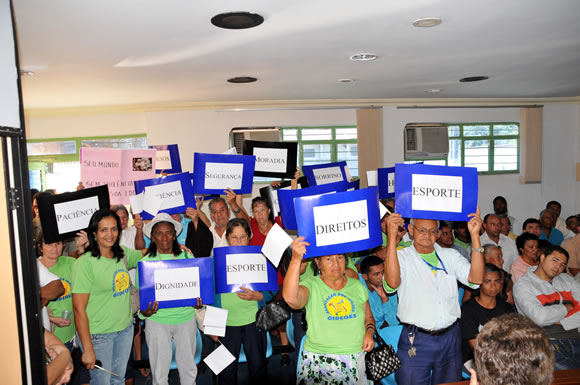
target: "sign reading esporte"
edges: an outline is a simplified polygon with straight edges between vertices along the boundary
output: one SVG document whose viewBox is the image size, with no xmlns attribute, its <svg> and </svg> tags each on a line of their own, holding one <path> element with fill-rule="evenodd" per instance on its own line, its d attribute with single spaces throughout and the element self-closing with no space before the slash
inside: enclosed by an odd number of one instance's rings
<svg viewBox="0 0 580 385">
<path fill-rule="evenodd" d="M 240 155 L 210 154 L 194 153 L 194 160 L 193 192 L 196 194 L 222 194 L 225 189 L 232 188 L 237 194 L 251 193 L 252 187 L 255 164 L 255 156 Z"/>
<path fill-rule="evenodd" d="M 307 258 L 324 255 L 341 254 L 369 249 L 379 245 L 382 243 L 378 202 L 378 191 L 377 186 L 365 189 L 343 192 L 332 194 L 302 197 L 295 200 L 296 214 L 302 219 L 298 223 L 298 234 L 305 237 L 310 244 L 304 257 Z"/>
<path fill-rule="evenodd" d="M 273 142 L 245 140 L 243 153 L 246 155 L 253 155 L 257 158 L 254 173 L 255 176 L 283 178 L 292 178 L 296 170 L 297 150 L 297 142 Z"/>
<path fill-rule="evenodd" d="M 478 191 L 478 177 L 476 168 L 464 167 L 437 166 L 418 164 L 409 165 L 405 164 L 395 164 L 395 171 L 396 183 L 395 187 L 396 211 L 404 217 L 430 219 L 461 221 L 468 221 L 468 214 L 476 212 Z"/>
</svg>

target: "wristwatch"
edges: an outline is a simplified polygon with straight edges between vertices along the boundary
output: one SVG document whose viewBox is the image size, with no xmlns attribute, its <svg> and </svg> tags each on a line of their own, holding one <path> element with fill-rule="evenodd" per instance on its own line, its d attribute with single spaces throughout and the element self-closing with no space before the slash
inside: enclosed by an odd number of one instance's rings
<svg viewBox="0 0 580 385">
<path fill-rule="evenodd" d="M 481 248 L 472 248 L 472 251 L 474 251 L 478 252 L 482 254 L 484 253 L 484 247 L 479 247 Z"/>
</svg>

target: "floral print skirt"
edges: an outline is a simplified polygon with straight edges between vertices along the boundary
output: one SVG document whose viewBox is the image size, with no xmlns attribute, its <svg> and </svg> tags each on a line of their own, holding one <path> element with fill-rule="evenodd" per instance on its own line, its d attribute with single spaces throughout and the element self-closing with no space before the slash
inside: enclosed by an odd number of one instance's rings
<svg viewBox="0 0 580 385">
<path fill-rule="evenodd" d="M 329 354 L 319 354 L 303 350 L 300 359 L 297 384 L 301 385 L 306 384 L 325 384 L 340 385 L 345 384 L 368 385 L 372 385 L 373 381 L 367 381 L 365 367 L 365 352 L 361 352 L 354 354 L 341 355 Z"/>
</svg>

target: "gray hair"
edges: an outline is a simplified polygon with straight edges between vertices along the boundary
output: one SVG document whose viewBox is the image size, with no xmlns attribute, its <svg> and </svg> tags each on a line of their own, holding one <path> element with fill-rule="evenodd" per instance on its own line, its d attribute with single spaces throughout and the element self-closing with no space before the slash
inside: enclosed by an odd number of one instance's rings
<svg viewBox="0 0 580 385">
<path fill-rule="evenodd" d="M 414 226 L 415 220 L 417 219 L 430 220 L 432 219 L 416 218 L 411 218 L 410 220 L 410 224 Z M 440 227 L 440 221 L 438 220 L 433 220 L 436 221 L 437 229 L 441 228 Z"/>
<path fill-rule="evenodd" d="M 545 214 L 547 212 L 551 213 L 555 218 L 557 216 L 555 212 L 551 209 L 545 209 L 541 211 L 539 217 L 542 218 Z"/>
<path fill-rule="evenodd" d="M 488 255 L 488 252 L 493 249 L 497 248 L 497 249 L 501 250 L 501 247 L 497 245 L 493 244 L 487 244 L 483 246 L 484 251 L 483 252 L 484 255 Z"/>
<path fill-rule="evenodd" d="M 220 196 L 219 196 L 210 200 L 209 205 L 208 204 L 210 212 L 212 208 L 212 205 L 216 203 L 221 202 L 228 208 L 228 206 L 226 200 Z"/>
</svg>

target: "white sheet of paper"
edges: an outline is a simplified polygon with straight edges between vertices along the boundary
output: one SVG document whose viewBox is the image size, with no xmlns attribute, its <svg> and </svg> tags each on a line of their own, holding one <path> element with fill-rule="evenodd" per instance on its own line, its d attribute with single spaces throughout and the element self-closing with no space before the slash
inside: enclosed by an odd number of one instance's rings
<svg viewBox="0 0 580 385">
<path fill-rule="evenodd" d="M 350 170 L 348 166 L 348 165 L 344 168 L 345 172 L 346 179 L 349 183 L 351 181 L 352 177 Z"/>
<path fill-rule="evenodd" d="M 380 202 L 379 203 L 380 217 L 381 219 L 390 211 L 386 208 L 387 207 Z"/>
<path fill-rule="evenodd" d="M 90 219 L 95 211 L 99 210 L 99 206 L 98 195 L 71 201 L 54 204 L 54 208 L 59 234 L 63 234 L 73 231 L 77 231 L 88 227 Z"/>
<path fill-rule="evenodd" d="M 460 176 L 420 174 L 412 174 L 412 210 L 421 210 L 443 212 L 453 212 L 460 213 L 462 210 L 463 178 Z"/>
<path fill-rule="evenodd" d="M 378 184 L 378 171 L 376 170 L 370 170 L 366 172 L 367 174 L 367 183 L 368 187 L 375 186 L 379 185 Z"/>
<path fill-rule="evenodd" d="M 226 267 L 228 271 L 226 273 L 227 285 L 253 283 L 264 283 L 268 282 L 267 261 L 265 257 L 261 254 L 226 254 Z"/>
<path fill-rule="evenodd" d="M 143 210 L 143 206 L 144 192 L 142 192 L 138 194 L 133 196 L 130 196 L 130 204 L 133 214 L 137 214 L 142 212 Z"/>
<path fill-rule="evenodd" d="M 226 329 L 226 327 L 204 326 L 204 334 L 209 335 L 217 336 L 221 337 L 225 337 Z"/>
<path fill-rule="evenodd" d="M 276 172 L 281 173 L 286 172 L 286 164 L 288 155 L 288 149 L 284 148 L 261 148 L 255 147 L 253 149 L 253 153 L 256 157 L 255 171 Z"/>
<path fill-rule="evenodd" d="M 395 174 L 394 172 L 388 174 L 388 193 L 390 194 L 395 192 Z"/>
<path fill-rule="evenodd" d="M 182 189 L 180 180 L 172 182 L 149 186 L 145 187 L 145 200 L 154 199 L 160 199 L 161 205 L 158 210 L 171 208 L 185 205 Z"/>
<path fill-rule="evenodd" d="M 171 161 L 170 152 L 169 150 L 157 150 L 156 153 L 156 169 L 159 170 L 167 170 L 172 169 L 172 165 Z"/>
<path fill-rule="evenodd" d="M 204 185 L 206 189 L 219 189 L 223 190 L 230 188 L 236 190 L 242 188 L 243 174 L 243 163 L 221 163 L 207 162 L 205 166 L 205 176 Z M 212 177 L 206 177 L 209 173 Z"/>
<path fill-rule="evenodd" d="M 154 271 L 155 292 L 155 300 L 157 301 L 178 300 L 196 298 L 200 298 L 200 288 L 199 267 L 189 267 L 185 268 L 180 268 L 157 270 Z M 170 287 L 172 286 L 178 286 L 178 288 Z M 180 285 L 171 285 L 178 283 Z"/>
<path fill-rule="evenodd" d="M 344 181 L 344 177 L 341 170 L 340 166 L 336 166 L 332 167 L 313 169 L 312 171 L 316 181 L 316 185 L 321 185 L 330 183 L 334 183 Z"/>
<path fill-rule="evenodd" d="M 228 310 L 207 305 L 206 307 L 206 311 L 203 325 L 206 326 L 221 327 L 225 328 L 228 314 Z"/>
<path fill-rule="evenodd" d="M 293 241 L 291 237 L 276 223 L 275 223 L 268 233 L 261 251 L 270 261 L 277 268 L 283 254 L 288 247 Z"/>
<path fill-rule="evenodd" d="M 313 209 L 314 223 L 316 227 L 315 233 L 317 247 L 359 241 L 369 238 L 367 200 L 361 200 L 359 201 L 348 202 L 314 207 Z M 350 223 L 347 229 L 344 223 Z"/>
<path fill-rule="evenodd" d="M 152 193 L 147 194 L 147 190 L 146 188 L 143 200 L 143 210 L 147 211 L 150 214 L 154 216 L 158 213 L 161 208 L 163 202 L 159 197 Z"/>
<path fill-rule="evenodd" d="M 229 352 L 225 346 L 220 344 L 220 346 L 216 349 L 209 355 L 203 360 L 208 367 L 217 375 L 227 367 L 231 362 L 235 361 L 235 357 Z"/>
<path fill-rule="evenodd" d="M 235 147 L 233 147 L 229 149 L 222 153 L 223 154 L 237 155 L 237 151 Z"/>
</svg>

